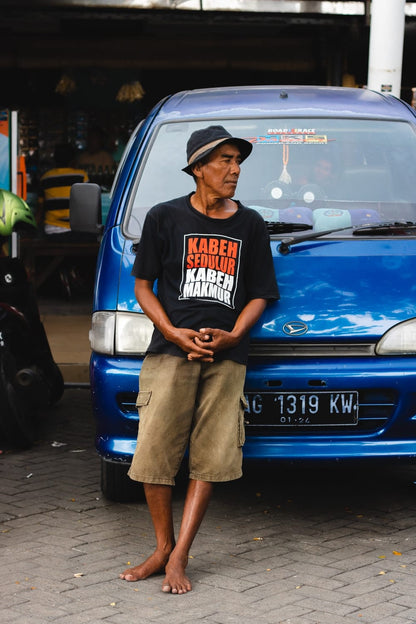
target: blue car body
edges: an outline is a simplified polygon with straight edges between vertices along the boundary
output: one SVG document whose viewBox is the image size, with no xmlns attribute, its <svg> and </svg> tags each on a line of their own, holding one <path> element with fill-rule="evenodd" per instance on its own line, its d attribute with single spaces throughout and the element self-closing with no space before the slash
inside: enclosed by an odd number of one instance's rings
<svg viewBox="0 0 416 624">
<path fill-rule="evenodd" d="M 129 323 L 143 315 L 134 297 L 134 279 L 131 275 L 135 243 L 140 237 L 140 223 L 153 203 L 192 191 L 192 180 L 179 170 L 186 165 L 184 144 L 193 128 L 219 123 L 253 142 L 260 158 L 243 162 L 236 198 L 262 213 L 270 228 L 272 249 L 281 300 L 269 306 L 251 333 L 251 349 L 246 381 L 247 400 L 245 458 L 275 460 L 390 458 L 413 458 L 416 452 L 416 315 L 416 194 L 413 162 L 416 158 L 415 111 L 396 98 L 366 90 L 319 87 L 245 87 L 193 91 L 176 94 L 159 103 L 132 135 L 118 172 L 98 259 L 93 316 L 110 325 L 106 348 L 94 335 L 101 322 L 92 323 L 91 387 L 97 426 L 96 446 L 104 461 L 129 463 L 135 448 L 138 420 L 135 402 L 144 349 L 127 346 L 129 330 L 117 326 L 127 317 Z M 307 169 L 323 152 L 337 162 L 338 176 L 334 191 L 323 193 L 318 183 L 309 184 L 301 172 L 299 187 L 294 186 L 295 167 Z M 360 186 L 350 179 L 368 178 L 358 198 L 348 196 Z M 387 176 L 392 181 L 388 192 L 381 189 Z M 290 214 L 300 223 L 299 229 L 290 224 Z M 259 190 L 253 190 L 264 173 Z"/>
</svg>

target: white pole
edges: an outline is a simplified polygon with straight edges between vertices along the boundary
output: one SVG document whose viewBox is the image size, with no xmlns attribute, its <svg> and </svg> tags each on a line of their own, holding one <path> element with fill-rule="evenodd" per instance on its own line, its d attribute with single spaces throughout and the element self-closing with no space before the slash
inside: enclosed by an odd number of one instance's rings
<svg viewBox="0 0 416 624">
<path fill-rule="evenodd" d="M 368 73 L 368 88 L 381 92 L 389 92 L 400 98 L 403 49 L 405 18 L 405 0 L 372 0 L 371 5 L 370 39 Z"/>
</svg>

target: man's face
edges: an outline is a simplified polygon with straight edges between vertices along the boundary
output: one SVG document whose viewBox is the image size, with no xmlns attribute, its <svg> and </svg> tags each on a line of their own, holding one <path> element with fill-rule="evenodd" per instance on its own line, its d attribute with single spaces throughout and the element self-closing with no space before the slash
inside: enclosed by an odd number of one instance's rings
<svg viewBox="0 0 416 624">
<path fill-rule="evenodd" d="M 331 162 L 325 159 L 321 159 L 316 162 L 314 170 L 315 174 L 315 178 L 316 182 L 320 183 L 326 182 L 331 177 L 332 173 L 332 166 Z"/>
<path fill-rule="evenodd" d="M 231 143 L 226 143 L 216 148 L 209 156 L 205 163 L 197 163 L 194 173 L 205 188 L 216 196 L 222 198 L 231 198 L 235 193 L 240 172 L 241 154 L 237 146 Z"/>
</svg>

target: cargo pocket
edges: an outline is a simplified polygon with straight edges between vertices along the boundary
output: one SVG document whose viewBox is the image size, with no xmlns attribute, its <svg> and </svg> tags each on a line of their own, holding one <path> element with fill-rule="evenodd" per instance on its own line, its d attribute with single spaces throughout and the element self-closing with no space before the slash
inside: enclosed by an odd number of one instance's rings
<svg viewBox="0 0 416 624">
<path fill-rule="evenodd" d="M 248 404 L 244 395 L 241 395 L 240 400 L 239 418 L 238 423 L 238 447 L 243 447 L 245 440 L 245 412 L 248 407 Z"/>
<path fill-rule="evenodd" d="M 136 400 L 136 406 L 138 409 L 140 414 L 140 408 L 142 408 L 148 405 L 149 404 L 152 393 L 151 391 L 143 391 L 138 393 Z"/>
</svg>

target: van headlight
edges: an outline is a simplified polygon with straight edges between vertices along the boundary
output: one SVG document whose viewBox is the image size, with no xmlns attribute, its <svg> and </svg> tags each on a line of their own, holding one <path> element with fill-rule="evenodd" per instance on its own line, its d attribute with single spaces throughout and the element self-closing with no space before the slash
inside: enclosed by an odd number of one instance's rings
<svg viewBox="0 0 416 624">
<path fill-rule="evenodd" d="M 153 330 L 153 323 L 142 313 L 98 311 L 93 314 L 92 319 L 92 327 L 89 335 L 90 339 L 91 349 L 96 352 L 111 355 L 143 355 L 146 351 L 150 342 Z"/>
<path fill-rule="evenodd" d="M 376 346 L 376 355 L 416 355 L 416 319 L 411 319 L 400 323 L 388 330 L 380 340 Z"/>
</svg>

